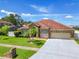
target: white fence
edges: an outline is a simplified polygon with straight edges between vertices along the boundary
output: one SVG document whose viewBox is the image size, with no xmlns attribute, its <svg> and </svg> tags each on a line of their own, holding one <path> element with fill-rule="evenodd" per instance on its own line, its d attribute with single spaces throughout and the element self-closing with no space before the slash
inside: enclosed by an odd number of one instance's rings
<svg viewBox="0 0 79 59">
<path fill-rule="evenodd" d="M 79 39 L 79 31 L 75 31 L 75 35 L 74 35 L 76 39 Z"/>
<path fill-rule="evenodd" d="M 10 36 L 14 37 L 15 35 L 13 31 L 9 31 L 8 34 L 8 36 Z"/>
</svg>

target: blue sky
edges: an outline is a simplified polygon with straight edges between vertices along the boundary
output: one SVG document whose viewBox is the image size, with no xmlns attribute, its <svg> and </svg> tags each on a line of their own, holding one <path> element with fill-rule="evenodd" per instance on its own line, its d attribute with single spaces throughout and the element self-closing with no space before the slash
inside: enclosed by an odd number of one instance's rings
<svg viewBox="0 0 79 59">
<path fill-rule="evenodd" d="M 22 18 L 27 21 L 33 21 L 34 22 L 40 20 L 44 18 L 47 19 L 45 18 L 49 18 L 64 24 L 71 25 L 79 25 L 79 0 L 0 0 L 0 18 L 1 18 L 12 13 L 13 14 L 17 13 L 17 14 L 21 15 Z"/>
</svg>

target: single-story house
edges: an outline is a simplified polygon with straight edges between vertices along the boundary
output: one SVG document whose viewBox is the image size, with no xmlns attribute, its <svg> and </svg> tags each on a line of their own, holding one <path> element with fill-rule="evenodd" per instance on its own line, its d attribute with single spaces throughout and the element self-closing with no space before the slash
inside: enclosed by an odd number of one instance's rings
<svg viewBox="0 0 79 59">
<path fill-rule="evenodd" d="M 5 25 L 11 26 L 10 27 L 9 31 L 12 31 L 16 29 L 17 27 L 10 22 L 2 20 L 0 20 L 0 27 L 4 26 Z"/>
<path fill-rule="evenodd" d="M 0 20 L 0 26 L 7 25 L 12 26 L 10 25 L 14 25 L 12 23 L 2 20 Z"/>
<path fill-rule="evenodd" d="M 29 24 L 23 24 L 22 27 L 18 28 L 18 30 L 28 30 L 29 28 Z"/>
<path fill-rule="evenodd" d="M 72 28 L 57 22 L 53 20 L 47 19 L 42 19 L 42 20 L 35 23 L 38 27 L 38 32 L 39 30 L 38 35 L 39 37 L 44 38 L 60 38 L 58 39 L 65 38 L 69 38 L 74 37 L 74 29 Z"/>
<path fill-rule="evenodd" d="M 33 27 L 31 26 L 35 26 L 37 29 L 37 31 L 36 36 L 40 38 L 59 38 L 57 39 L 65 38 L 69 38 L 74 37 L 74 29 L 65 25 L 62 24 L 50 19 L 42 19 L 42 20 L 28 25 L 23 27 L 24 28 L 25 27 L 27 29 Z"/>
</svg>

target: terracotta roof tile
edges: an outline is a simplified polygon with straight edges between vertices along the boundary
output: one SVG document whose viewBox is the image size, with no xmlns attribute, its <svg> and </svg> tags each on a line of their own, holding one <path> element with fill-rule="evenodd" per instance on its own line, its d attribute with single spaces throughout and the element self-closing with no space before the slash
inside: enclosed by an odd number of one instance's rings
<svg viewBox="0 0 79 59">
<path fill-rule="evenodd" d="M 13 23 L 11 23 L 6 21 L 0 20 L 0 23 L 11 24 Z"/>
<path fill-rule="evenodd" d="M 49 19 L 43 19 L 40 21 L 36 23 L 38 24 L 43 28 L 47 28 L 45 27 L 49 28 L 50 27 L 52 29 L 73 29 L 67 26 L 57 22 Z"/>
<path fill-rule="evenodd" d="M 41 22 L 40 22 L 35 23 L 39 25 L 41 29 L 48 29 L 50 27 L 45 24 Z"/>
</svg>

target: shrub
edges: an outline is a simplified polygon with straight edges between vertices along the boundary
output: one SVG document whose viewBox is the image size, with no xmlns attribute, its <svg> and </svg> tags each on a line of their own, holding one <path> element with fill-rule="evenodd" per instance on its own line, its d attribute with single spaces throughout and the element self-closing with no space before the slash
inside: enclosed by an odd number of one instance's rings
<svg viewBox="0 0 79 59">
<path fill-rule="evenodd" d="M 20 37 L 21 31 L 17 30 L 18 31 L 14 31 L 14 33 L 16 37 Z"/>
<path fill-rule="evenodd" d="M 8 32 L 10 27 L 6 25 L 5 25 L 1 27 L 0 30 L 0 34 L 3 35 L 7 35 Z"/>
<path fill-rule="evenodd" d="M 35 36 L 37 31 L 36 32 L 36 27 L 33 27 L 27 30 L 18 30 L 14 32 L 16 37 L 30 37 Z"/>
<path fill-rule="evenodd" d="M 21 36 L 24 37 L 29 37 L 29 33 L 28 30 L 24 30 L 22 31 L 21 32 Z"/>
<path fill-rule="evenodd" d="M 36 27 L 33 27 L 28 30 L 29 34 L 30 37 L 34 36 L 36 33 L 37 32 Z"/>
<path fill-rule="evenodd" d="M 33 40 L 32 42 L 35 44 L 39 46 L 44 44 L 44 41 L 40 40 Z"/>
<path fill-rule="evenodd" d="M 18 31 L 14 31 L 15 36 L 18 37 L 29 37 L 29 35 L 28 30 L 16 30 Z"/>
</svg>

